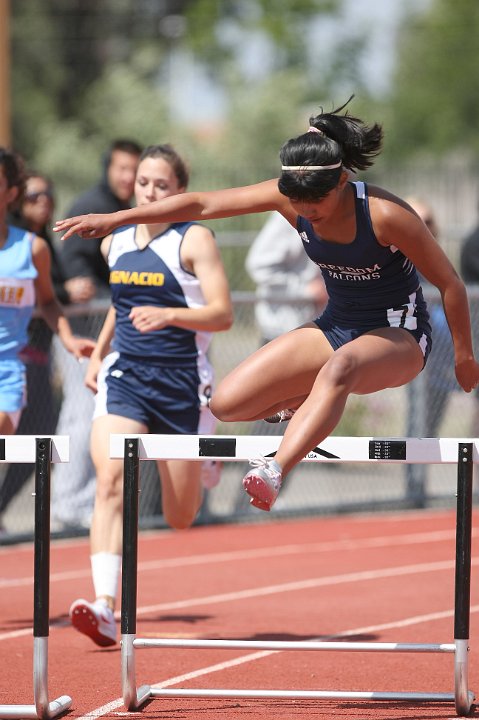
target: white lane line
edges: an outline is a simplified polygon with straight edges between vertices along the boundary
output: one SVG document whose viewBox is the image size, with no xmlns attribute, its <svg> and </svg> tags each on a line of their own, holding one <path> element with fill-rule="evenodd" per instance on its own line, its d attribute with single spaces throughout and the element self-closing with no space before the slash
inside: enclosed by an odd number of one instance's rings
<svg viewBox="0 0 479 720">
<path fill-rule="evenodd" d="M 416 544 L 441 542 L 455 539 L 455 530 L 444 530 L 424 533 L 414 533 L 401 536 L 381 536 L 373 538 L 350 540 L 327 541 L 318 543 L 297 544 L 215 553 L 209 553 L 139 562 L 138 567 L 138 572 L 156 571 L 166 568 L 177 568 L 206 564 L 274 557 L 366 549 L 371 548 L 406 546 Z M 91 573 L 89 569 L 51 573 L 50 582 L 64 582 L 89 577 Z M 0 579 L 0 589 L 11 587 L 31 586 L 33 582 L 33 576 L 16 578 Z M 479 534 L 479 530 L 473 530 L 472 536 Z"/>
<path fill-rule="evenodd" d="M 437 572 L 454 569 L 455 564 L 453 560 L 430 563 L 422 563 L 391 568 L 384 568 L 375 570 L 355 572 L 272 585 L 252 588 L 231 592 L 198 597 L 150 605 L 145 605 L 137 607 L 137 617 L 161 611 L 183 609 L 229 602 L 264 596 L 343 584 L 370 581 L 379 579 L 426 573 Z M 25 636 L 33 632 L 32 627 L 0 634 L 0 641 Z M 70 624 L 68 620 L 62 620 L 51 624 L 51 627 L 64 627 Z M 479 565 L 479 558 L 472 558 L 471 565 Z M 116 611 L 115 616 L 120 618 L 120 612 Z"/>
<path fill-rule="evenodd" d="M 207 596 L 196 598 L 139 607 L 136 615 L 143 615 L 163 610 L 175 609 L 229 602 L 268 595 L 342 584 L 368 581 L 383 578 L 399 577 L 408 575 L 440 571 L 453 569 L 455 565 L 454 561 L 449 560 L 430 563 L 422 563 L 397 567 L 350 573 L 278 584 Z M 474 558 L 471 562 L 472 566 L 479 564 L 479 558 Z"/>
<path fill-rule="evenodd" d="M 277 653 L 286 651 L 274 650 L 257 652 L 212 665 L 164 680 L 151 685 L 156 688 L 165 688 L 180 684 L 190 680 L 258 660 Z M 454 608 L 444 611 L 423 615 L 414 616 L 397 621 L 375 625 L 353 628 L 331 636 L 325 637 L 312 638 L 311 640 L 332 640 L 345 637 L 420 624 L 454 616 Z M 91 711 L 76 720 L 93 720 L 108 714 L 123 706 L 124 708 L 123 698 L 119 698 Z M 479 605 L 471 606 L 471 613 L 479 612 Z M 128 712 L 117 712 L 117 716 L 132 715 Z"/>
</svg>

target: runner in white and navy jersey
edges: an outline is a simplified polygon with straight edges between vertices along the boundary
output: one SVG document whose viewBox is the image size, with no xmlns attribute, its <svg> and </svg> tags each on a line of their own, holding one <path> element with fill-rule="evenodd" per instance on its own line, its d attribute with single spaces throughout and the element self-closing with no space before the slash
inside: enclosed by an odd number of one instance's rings
<svg viewBox="0 0 479 720">
<path fill-rule="evenodd" d="M 140 249 L 137 244 L 137 226 L 128 226 L 113 233 L 108 255 L 112 300 L 116 316 L 114 350 L 104 362 L 98 381 L 98 390 L 94 417 L 113 414 L 131 418 L 146 425 L 151 433 L 212 433 L 216 422 L 207 406 L 213 383 L 213 370 L 206 356 L 213 332 L 173 326 L 169 326 L 147 333 L 141 332 L 133 325 L 130 314 L 134 307 L 153 306 L 164 308 L 198 308 L 206 305 L 198 278 L 182 266 L 181 249 L 185 235 L 193 223 L 173 224 L 151 240 L 147 247 Z"/>
<path fill-rule="evenodd" d="M 91 532 L 91 559 L 95 602 L 79 599 L 72 603 L 70 614 L 73 626 L 102 647 L 116 643 L 116 625 L 113 614 L 117 594 L 121 560 L 122 494 L 123 462 L 109 458 L 109 433 L 212 434 L 217 422 L 207 405 L 213 386 L 213 373 L 207 354 L 213 332 L 228 329 L 233 319 L 226 274 L 212 232 L 198 222 L 123 226 L 102 240 L 102 252 L 109 265 L 112 302 L 87 372 L 86 382 L 96 393 L 91 439 L 92 456 L 97 476 L 97 490 Z M 203 485 L 210 486 L 219 480 L 219 466 L 209 462 L 169 461 L 158 461 L 163 515 L 172 527 L 185 528 L 193 522 L 201 503 Z M 170 145 L 147 147 L 141 156 L 135 183 L 135 196 L 138 206 L 146 206 L 160 198 L 183 193 L 188 181 L 188 173 L 182 160 Z"/>
<path fill-rule="evenodd" d="M 13 434 L 17 428 L 21 413 L 26 401 L 26 373 L 24 364 L 19 356 L 28 341 L 27 329 L 36 304 L 51 329 L 58 333 L 65 347 L 77 357 L 89 356 L 94 345 L 93 341 L 73 337 L 70 327 L 55 296 L 50 275 L 50 252 L 46 241 L 32 233 L 7 224 L 6 217 L 8 208 L 20 198 L 23 191 L 25 175 L 21 158 L 11 151 L 0 147 L 0 435 Z"/>
<path fill-rule="evenodd" d="M 431 347 L 430 326 L 416 271 L 439 289 L 454 347 L 455 374 L 460 386 L 468 393 L 479 383 L 479 367 L 473 353 L 466 289 L 444 252 L 409 204 L 382 188 L 351 182 L 351 173 L 369 168 L 381 150 L 383 134 L 379 124 L 368 125 L 342 108 L 311 117 L 308 130 L 285 143 L 280 151 L 281 177 L 249 186 L 211 192 L 194 192 L 106 216 L 81 216 L 61 221 L 56 228 L 67 236 L 77 232 L 86 238 L 100 236 L 125 223 L 192 221 L 277 210 L 299 231 L 307 253 L 321 267 L 331 299 L 323 316 L 276 338 L 248 357 L 217 386 L 210 403 L 213 414 L 223 421 L 246 421 L 273 416 L 290 420 L 274 459 L 257 458 L 242 483 L 254 506 L 269 511 L 278 495 L 283 477 L 334 430 L 340 420 L 349 394 L 366 394 L 408 383 L 421 372 Z"/>
</svg>

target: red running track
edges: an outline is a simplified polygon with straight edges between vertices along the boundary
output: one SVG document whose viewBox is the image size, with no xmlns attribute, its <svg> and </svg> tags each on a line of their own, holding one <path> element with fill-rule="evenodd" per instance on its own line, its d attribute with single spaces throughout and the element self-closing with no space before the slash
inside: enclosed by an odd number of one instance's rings
<svg viewBox="0 0 479 720">
<path fill-rule="evenodd" d="M 412 513 L 350 516 L 235 525 L 197 527 L 184 532 L 163 531 L 141 534 L 139 548 L 138 637 L 163 637 L 306 640 L 340 636 L 352 640 L 391 642 L 452 643 L 453 639 L 455 538 L 455 513 L 449 510 Z M 389 653 L 163 649 L 136 650 L 137 683 L 175 687 L 415 692 L 454 692 L 453 655 Z M 87 540 L 52 542 L 49 659 L 49 700 L 70 694 L 73 706 L 65 718 L 117 718 L 127 715 L 121 696 L 120 648 L 101 649 L 70 627 L 67 612 L 72 599 L 92 596 Z M 354 718 L 362 719 L 455 718 L 454 703 L 414 703 L 393 701 L 169 698 L 151 700 L 136 717 L 153 718 L 260 718 L 264 720 L 283 718 Z M 33 574 L 33 549 L 31 545 L 0 548 L 0 655 L 1 659 L 0 704 L 33 704 L 32 578 Z M 479 590 L 474 578 L 479 557 L 473 536 L 472 559 L 470 688 L 479 693 L 479 640 L 478 636 Z"/>
</svg>

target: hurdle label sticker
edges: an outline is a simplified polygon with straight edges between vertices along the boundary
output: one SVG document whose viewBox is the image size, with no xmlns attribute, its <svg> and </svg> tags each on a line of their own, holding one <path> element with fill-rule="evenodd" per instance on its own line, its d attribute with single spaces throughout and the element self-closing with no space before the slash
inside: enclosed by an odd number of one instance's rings
<svg viewBox="0 0 479 720">
<path fill-rule="evenodd" d="M 304 459 L 307 460 L 313 460 L 321 458 L 321 457 L 329 459 L 340 459 L 340 457 L 319 447 L 315 447 L 309 452 L 308 452 Z M 264 456 L 268 458 L 271 457 L 275 457 L 277 451 L 272 451 Z"/>
<path fill-rule="evenodd" d="M 388 460 L 406 460 L 406 442 L 398 440 L 374 440 L 369 442 L 369 459 Z"/>
<path fill-rule="evenodd" d="M 199 456 L 210 457 L 236 457 L 236 438 L 199 438 Z"/>
<path fill-rule="evenodd" d="M 5 440 L 6 439 L 2 438 L 0 440 L 0 460 L 5 460 Z"/>
</svg>

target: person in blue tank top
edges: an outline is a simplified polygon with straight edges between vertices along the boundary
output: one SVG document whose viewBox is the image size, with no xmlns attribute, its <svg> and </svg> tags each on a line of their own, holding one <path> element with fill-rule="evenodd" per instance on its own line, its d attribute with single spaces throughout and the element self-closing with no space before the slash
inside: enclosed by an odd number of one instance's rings
<svg viewBox="0 0 479 720">
<path fill-rule="evenodd" d="M 22 200 L 26 178 L 22 159 L 15 153 L 0 146 L 0 435 L 15 434 L 22 410 L 26 404 L 26 370 L 21 354 L 28 342 L 28 328 L 35 306 L 40 311 L 43 318 L 53 332 L 57 333 L 65 348 L 78 359 L 89 357 L 95 344 L 92 340 L 73 336 L 70 326 L 56 297 L 51 278 L 51 254 L 47 242 L 42 238 L 26 230 L 9 225 L 7 221 L 7 212 Z"/>
<path fill-rule="evenodd" d="M 369 125 L 346 112 L 343 107 L 311 117 L 307 132 L 287 141 L 280 150 L 281 177 L 245 187 L 211 192 L 190 193 L 109 216 L 81 216 L 61 221 L 56 228 L 67 236 L 77 231 L 85 238 L 100 236 L 126 222 L 177 222 L 277 210 L 298 230 L 307 254 L 321 268 L 330 300 L 320 317 L 271 341 L 247 358 L 219 384 L 209 404 L 215 416 L 224 421 L 249 421 L 264 418 L 290 420 L 274 459 L 258 458 L 242 482 L 254 506 L 270 511 L 286 474 L 335 429 L 341 417 L 349 394 L 367 394 L 409 383 L 423 368 L 431 348 L 431 331 L 418 273 L 439 288 L 454 347 L 455 375 L 460 386 L 468 393 L 479 384 L 479 366 L 473 354 L 468 303 L 465 287 L 443 250 L 413 209 L 404 201 L 384 189 L 351 180 L 351 173 L 370 167 L 381 150 L 383 133 L 379 124 Z"/>
<path fill-rule="evenodd" d="M 189 222 L 124 225 L 103 239 L 101 249 L 110 270 L 109 278 L 112 302 L 87 370 L 86 383 L 96 394 L 91 439 L 91 452 L 97 476 L 96 496 L 90 536 L 92 576 L 95 594 L 94 603 L 81 598 L 71 604 L 70 615 L 73 626 L 101 646 L 115 645 L 117 631 L 114 615 L 121 563 L 122 526 L 123 462 L 109 458 L 109 433 L 134 434 L 150 432 L 161 434 L 213 434 L 217 422 L 208 406 L 213 384 L 213 371 L 206 355 L 213 332 L 227 330 L 232 324 L 232 310 L 227 279 L 213 233 L 203 225 Z M 158 461 L 163 515 L 167 523 L 174 528 L 186 528 L 192 524 L 200 507 L 206 469 L 211 471 L 212 461 L 196 462 L 169 460 Z M 188 183 L 188 171 L 182 159 L 169 144 L 146 147 L 141 155 L 135 181 L 135 197 L 138 207 L 145 207 L 163 198 L 184 192 Z"/>
</svg>

